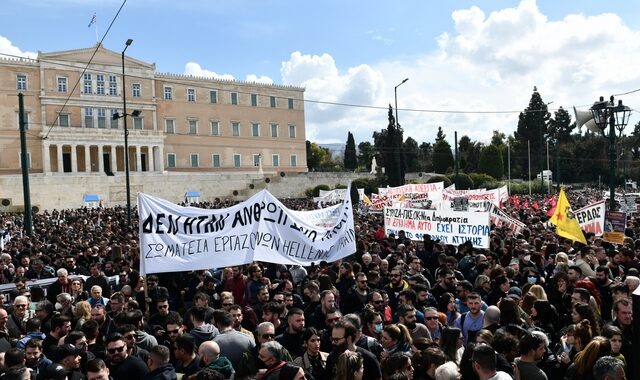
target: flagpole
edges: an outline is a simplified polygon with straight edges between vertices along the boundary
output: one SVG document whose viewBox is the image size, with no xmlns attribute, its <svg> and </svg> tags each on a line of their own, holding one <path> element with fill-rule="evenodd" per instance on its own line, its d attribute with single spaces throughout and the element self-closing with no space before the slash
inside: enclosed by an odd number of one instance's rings
<svg viewBox="0 0 640 380">
<path fill-rule="evenodd" d="M 97 17 L 96 20 L 94 24 L 95 24 L 95 32 L 96 42 L 97 44 L 99 42 L 98 29 Z"/>
</svg>

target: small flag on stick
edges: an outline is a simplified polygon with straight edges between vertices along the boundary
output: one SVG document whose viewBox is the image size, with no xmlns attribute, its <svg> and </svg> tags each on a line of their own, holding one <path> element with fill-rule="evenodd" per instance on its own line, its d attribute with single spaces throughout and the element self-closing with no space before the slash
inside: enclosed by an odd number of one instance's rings
<svg viewBox="0 0 640 380">
<path fill-rule="evenodd" d="M 563 188 L 561 188 L 556 207 L 554 212 L 549 221 L 552 224 L 556 225 L 556 232 L 558 235 L 574 241 L 579 241 L 586 245 L 587 243 L 583 233 L 577 220 L 574 215 Z"/>
<path fill-rule="evenodd" d="M 91 19 L 89 25 L 88 23 L 88 27 L 91 27 L 95 22 L 96 24 L 96 14 L 94 13 Z"/>
</svg>

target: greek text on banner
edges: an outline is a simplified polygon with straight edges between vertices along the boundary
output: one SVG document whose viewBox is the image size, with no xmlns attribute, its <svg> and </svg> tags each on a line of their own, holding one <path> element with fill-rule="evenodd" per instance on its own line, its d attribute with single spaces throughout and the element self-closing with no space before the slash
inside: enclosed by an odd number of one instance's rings
<svg viewBox="0 0 640 380">
<path fill-rule="evenodd" d="M 237 205 L 223 209 L 203 209 L 192 207 L 182 207 L 162 199 L 139 193 L 138 204 L 140 223 L 141 274 L 196 270 L 232 266 L 258 261 L 285 264 L 297 264 L 305 266 L 322 261 L 333 262 L 356 252 L 356 239 L 351 201 L 348 190 L 341 206 L 326 209 L 302 212 L 288 209 L 265 189 L 249 199 Z"/>
<path fill-rule="evenodd" d="M 489 239 L 490 229 L 488 212 L 472 212 L 438 211 L 408 208 L 384 207 L 384 216 L 385 230 L 387 234 L 393 233 L 398 235 L 398 231 L 403 230 L 408 238 L 414 240 L 422 240 L 424 235 L 429 234 L 433 240 L 439 240 L 449 244 L 461 244 L 469 240 L 477 248 L 489 248 Z"/>
</svg>

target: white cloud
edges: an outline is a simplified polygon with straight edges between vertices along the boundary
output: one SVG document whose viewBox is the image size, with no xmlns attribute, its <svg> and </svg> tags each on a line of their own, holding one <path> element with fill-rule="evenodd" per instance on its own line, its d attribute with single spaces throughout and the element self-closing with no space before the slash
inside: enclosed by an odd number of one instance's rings
<svg viewBox="0 0 640 380">
<path fill-rule="evenodd" d="M 246 76 L 245 81 L 250 82 L 265 84 L 274 84 L 273 80 L 269 77 L 263 75 L 258 77 L 258 76 L 254 74 L 250 74 Z"/>
<path fill-rule="evenodd" d="M 335 61 L 329 54 L 315 55 L 303 54 L 299 52 L 293 52 L 288 61 L 282 63 L 281 70 L 283 83 L 306 87 L 305 98 L 314 101 L 350 104 L 369 105 L 378 103 L 380 95 L 384 87 L 384 78 L 380 72 L 365 64 L 350 68 L 345 74 L 340 74 Z M 319 103 L 307 102 L 305 106 L 305 116 L 307 128 L 307 139 L 320 142 L 341 142 L 346 141 L 347 131 L 355 132 L 364 128 L 363 122 L 379 112 L 378 110 L 331 105 Z"/>
<path fill-rule="evenodd" d="M 14 46 L 12 42 L 8 39 L 6 37 L 0 36 L 0 56 L 3 56 L 5 54 L 9 54 L 10 56 L 5 56 L 5 57 L 12 58 L 11 56 L 16 56 L 31 58 L 36 58 L 38 53 L 32 52 L 24 52 L 20 49 L 18 47 Z"/>
<path fill-rule="evenodd" d="M 199 63 L 192 62 L 188 62 L 185 66 L 184 74 L 193 76 L 211 78 L 227 80 L 234 80 L 235 78 L 230 74 L 219 74 L 215 72 L 202 68 Z"/>
<path fill-rule="evenodd" d="M 528 105 L 534 85 L 538 88 L 545 102 L 555 101 L 551 107 L 581 105 L 592 104 L 598 97 L 640 88 L 640 73 L 635 66 L 640 60 L 640 31 L 627 26 L 615 13 L 590 16 L 574 13 L 558 20 L 551 20 L 541 13 L 534 0 L 524 0 L 515 7 L 487 13 L 475 6 L 452 12 L 454 33 L 438 35 L 438 49 L 423 53 L 418 59 L 381 62 L 371 65 L 364 64 L 342 71 L 330 54 L 312 55 L 296 52 L 280 67 L 284 84 L 306 86 L 305 99 L 386 107 L 394 98 L 393 88 L 406 76 L 411 79 L 398 89 L 399 118 L 407 136 L 411 136 L 419 142 L 433 142 L 438 126 L 442 126 L 451 142 L 455 131 L 461 136 L 467 134 L 474 140 L 489 143 L 493 130 L 498 129 L 510 135 L 517 126 L 518 113 Z M 348 130 L 353 132 L 357 141 L 371 141 L 372 132 L 387 127 L 387 110 L 335 106 L 306 103 L 307 139 L 319 142 L 345 142 Z M 415 110 L 516 111 L 510 114 L 452 113 L 419 112 Z M 638 94 L 621 97 L 631 108 Z"/>
</svg>

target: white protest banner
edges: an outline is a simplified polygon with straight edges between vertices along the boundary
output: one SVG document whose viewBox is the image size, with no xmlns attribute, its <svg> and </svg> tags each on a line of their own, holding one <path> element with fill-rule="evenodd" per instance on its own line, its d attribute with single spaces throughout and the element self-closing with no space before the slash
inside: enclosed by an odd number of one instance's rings
<svg viewBox="0 0 640 380">
<path fill-rule="evenodd" d="M 317 227 L 332 227 L 338 222 L 342 208 L 342 204 L 338 204 L 332 206 L 320 209 L 307 211 L 303 211 L 291 210 L 292 213 L 305 220 L 309 223 Z"/>
<path fill-rule="evenodd" d="M 347 189 L 336 189 L 332 190 L 319 190 L 319 197 L 314 197 L 314 202 L 333 203 L 340 202 L 344 199 L 345 195 Z M 362 188 L 357 190 L 361 199 L 365 196 L 364 188 Z"/>
<path fill-rule="evenodd" d="M 369 211 L 376 211 L 381 212 L 384 206 L 394 206 L 399 202 L 404 202 L 403 204 L 407 206 L 411 206 L 419 208 L 437 208 L 441 201 L 442 197 L 442 193 L 444 186 L 442 181 L 437 183 L 409 184 L 396 187 L 379 188 L 376 196 L 372 195 L 372 206 Z"/>
<path fill-rule="evenodd" d="M 481 211 L 479 212 L 489 211 L 491 203 L 499 208 L 502 204 L 508 200 L 508 191 L 506 186 L 503 187 L 489 190 L 484 189 L 466 190 L 458 190 L 447 188 L 442 193 L 442 197 L 441 208 L 445 210 L 454 208 L 453 206 L 454 198 L 459 197 L 465 197 L 468 201 L 468 207 L 469 211 Z"/>
<path fill-rule="evenodd" d="M 182 207 L 162 199 L 139 193 L 138 200 L 140 223 L 141 274 L 186 271 L 233 266 L 258 261 L 285 264 L 297 264 L 305 266 L 322 261 L 332 262 L 354 253 L 356 248 L 353 213 L 350 197 L 346 197 L 341 205 L 337 222 L 328 227 L 317 227 L 318 220 L 325 220 L 336 210 L 324 211 L 296 212 L 288 209 L 267 190 L 263 190 L 249 199 L 237 205 L 224 209 L 203 209 L 191 207 Z"/>
<path fill-rule="evenodd" d="M 575 211 L 574 214 L 582 230 L 586 232 L 591 232 L 595 234 L 595 236 L 602 236 L 604 231 L 605 215 L 605 200 L 600 201 Z"/>
<path fill-rule="evenodd" d="M 448 244 L 461 244 L 470 240 L 475 248 L 489 248 L 489 235 L 490 231 L 489 220 L 489 212 L 467 212 L 441 211 L 406 208 L 384 207 L 384 225 L 387 236 L 393 232 L 397 237 L 399 230 L 404 230 L 406 235 L 410 239 L 420 241 L 428 233 L 434 240 L 440 240 Z"/>
<path fill-rule="evenodd" d="M 492 204 L 489 212 L 490 214 L 490 222 L 498 228 L 506 228 L 510 230 L 515 234 L 520 234 L 527 225 L 514 218 L 510 216 L 505 212 L 496 206 Z"/>
</svg>

